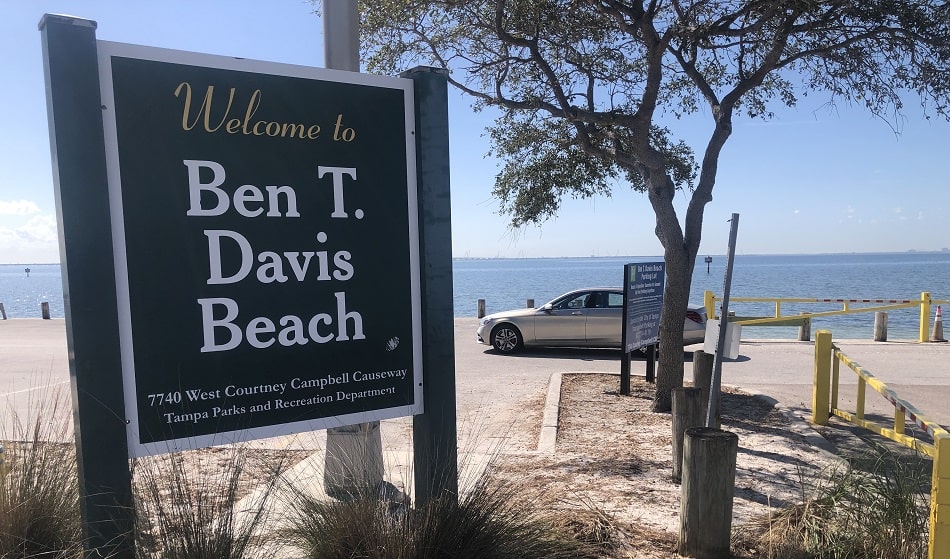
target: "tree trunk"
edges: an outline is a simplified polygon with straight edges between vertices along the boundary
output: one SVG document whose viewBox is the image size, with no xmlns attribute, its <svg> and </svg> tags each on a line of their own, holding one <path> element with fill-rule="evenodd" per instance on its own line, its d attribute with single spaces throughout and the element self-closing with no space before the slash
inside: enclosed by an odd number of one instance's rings
<svg viewBox="0 0 950 559">
<path fill-rule="evenodd" d="M 688 304 L 691 271 L 688 267 L 689 260 L 682 251 L 672 251 L 666 250 L 666 281 L 660 325 L 660 353 L 656 379 L 656 392 L 652 408 L 656 412 L 669 412 L 672 407 L 672 390 L 683 386 L 684 365 L 683 358 L 683 322 Z"/>
<path fill-rule="evenodd" d="M 666 284 L 660 327 L 660 355 L 656 385 L 656 392 L 652 408 L 656 412 L 669 412 L 672 407 L 671 389 L 683 386 L 683 327 L 695 261 L 700 245 L 705 205 L 711 201 L 719 155 L 724 144 L 731 133 L 731 105 L 720 105 L 713 108 L 717 126 L 711 137 L 703 158 L 699 180 L 691 196 L 682 228 L 679 222 L 673 203 L 675 189 L 672 181 L 665 173 L 665 166 L 651 169 L 644 166 L 641 172 L 648 186 L 648 196 L 656 216 L 656 234 L 663 247 L 666 264 Z"/>
</svg>

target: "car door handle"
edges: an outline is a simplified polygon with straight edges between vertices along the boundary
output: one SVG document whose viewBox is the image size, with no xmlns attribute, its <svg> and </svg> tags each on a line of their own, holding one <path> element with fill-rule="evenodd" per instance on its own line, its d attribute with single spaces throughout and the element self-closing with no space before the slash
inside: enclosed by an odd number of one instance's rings
<svg viewBox="0 0 950 559">
<path fill-rule="evenodd" d="M 571 314 L 571 315 L 578 316 L 583 314 L 583 312 L 581 311 L 573 311 Z"/>
</svg>

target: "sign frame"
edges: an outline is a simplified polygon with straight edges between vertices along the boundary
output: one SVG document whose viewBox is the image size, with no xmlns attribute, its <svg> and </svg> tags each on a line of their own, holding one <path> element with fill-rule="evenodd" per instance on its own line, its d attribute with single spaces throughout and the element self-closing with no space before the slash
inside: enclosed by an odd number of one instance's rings
<svg viewBox="0 0 950 559">
<path fill-rule="evenodd" d="M 412 79 L 381 76 L 243 59 L 97 40 L 103 110 L 103 120 L 112 225 L 122 370 L 129 456 L 134 457 L 282 435 L 419 414 L 423 413 L 422 337 L 419 222 L 417 191 L 414 98 Z M 397 147 L 405 150 L 408 260 L 411 342 L 411 401 L 402 404 L 292 421 L 144 441 L 141 436 L 141 395 L 137 387 L 136 364 L 136 338 L 134 334 L 128 254 L 127 234 L 123 201 L 119 135 L 115 110 L 112 60 L 116 57 L 153 62 L 308 81 L 365 86 L 402 92 L 405 142 Z"/>
</svg>

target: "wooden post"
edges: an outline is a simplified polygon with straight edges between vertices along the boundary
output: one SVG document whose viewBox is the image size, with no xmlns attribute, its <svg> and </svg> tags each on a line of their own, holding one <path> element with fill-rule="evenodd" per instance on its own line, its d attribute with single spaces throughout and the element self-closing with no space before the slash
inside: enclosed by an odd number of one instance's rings
<svg viewBox="0 0 950 559">
<path fill-rule="evenodd" d="M 680 525 L 678 552 L 680 556 L 706 559 L 729 558 L 730 554 L 731 528 L 738 440 L 737 434 L 707 427 L 699 427 L 686 430 L 684 439 L 683 474 L 681 489 Z"/>
<path fill-rule="evenodd" d="M 0 303 L 0 318 L 2 318 L 2 320 L 7 320 L 7 316 L 3 303 Z"/>
<path fill-rule="evenodd" d="M 701 401 L 702 417 L 705 418 L 707 414 L 709 399 L 709 393 L 711 384 L 714 359 L 714 355 L 706 353 L 702 350 L 695 350 L 693 356 L 693 367 L 692 371 L 693 379 L 693 386 L 701 390 Z M 716 415 L 718 420 L 719 414 Z"/>
<path fill-rule="evenodd" d="M 831 332 L 827 330 L 820 330 L 816 333 L 815 348 L 815 358 L 813 382 L 812 421 L 818 425 L 826 425 L 829 419 L 830 412 L 831 370 L 833 349 Z"/>
<path fill-rule="evenodd" d="M 41 315 L 42 319 L 47 320 L 51 319 L 50 318 L 49 302 L 41 302 Z"/>
<path fill-rule="evenodd" d="M 534 308 L 535 306 L 535 300 L 532 298 L 530 298 L 526 300 L 526 308 Z"/>
<path fill-rule="evenodd" d="M 485 299 L 477 299 L 477 318 L 482 318 L 486 315 L 486 310 Z"/>
<path fill-rule="evenodd" d="M 810 341 L 811 337 L 811 318 L 805 318 L 802 323 L 799 327 L 799 334 L 798 341 Z"/>
<path fill-rule="evenodd" d="M 694 387 L 692 388 L 672 388 L 672 395 L 672 450 L 673 458 L 672 479 L 674 483 L 680 483 L 682 477 L 683 459 L 683 442 L 685 430 L 695 427 L 702 427 L 705 416 L 703 412 L 702 389 Z M 708 384 L 706 391 L 708 395 Z"/>
<path fill-rule="evenodd" d="M 873 337 L 874 341 L 881 342 L 887 341 L 888 314 L 882 310 L 875 313 L 874 330 Z"/>
</svg>

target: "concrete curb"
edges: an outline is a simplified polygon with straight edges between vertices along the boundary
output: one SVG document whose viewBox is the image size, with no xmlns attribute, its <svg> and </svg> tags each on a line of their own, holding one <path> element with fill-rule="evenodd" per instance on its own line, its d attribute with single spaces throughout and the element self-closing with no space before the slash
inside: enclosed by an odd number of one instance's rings
<svg viewBox="0 0 950 559">
<path fill-rule="evenodd" d="M 537 448 L 538 452 L 548 454 L 554 454 L 556 449 L 556 443 L 558 427 L 560 397 L 562 377 L 562 373 L 556 372 L 549 377 L 548 387 Z"/>
</svg>

